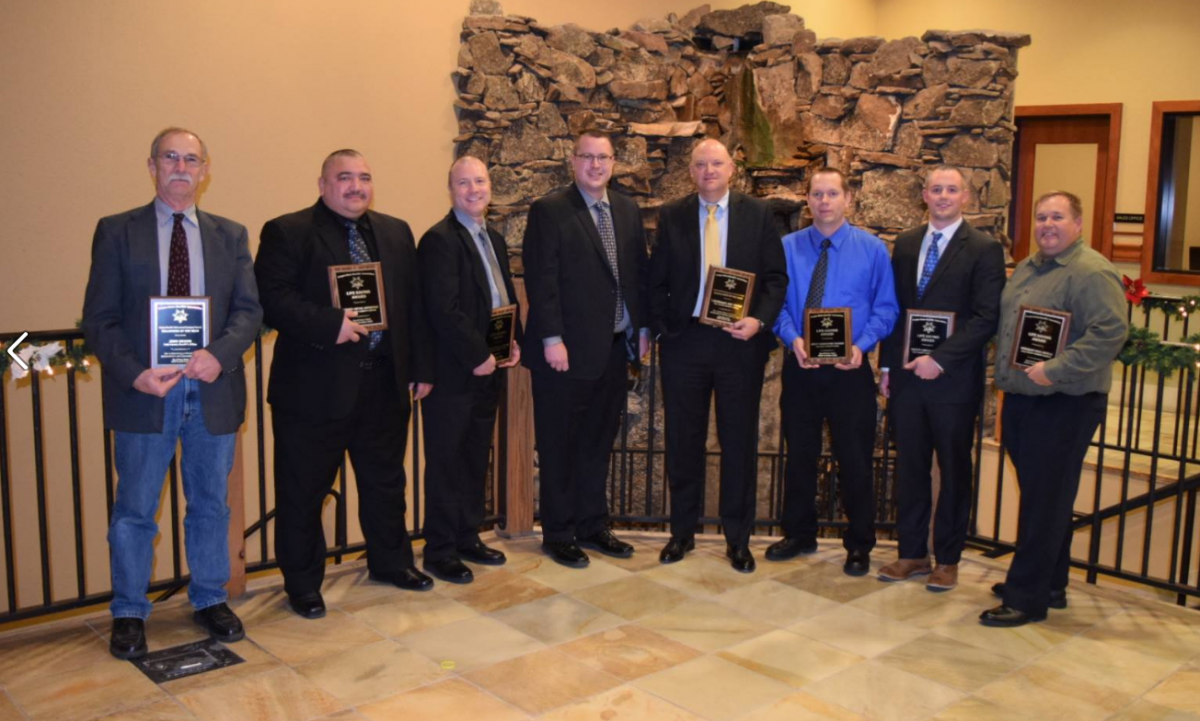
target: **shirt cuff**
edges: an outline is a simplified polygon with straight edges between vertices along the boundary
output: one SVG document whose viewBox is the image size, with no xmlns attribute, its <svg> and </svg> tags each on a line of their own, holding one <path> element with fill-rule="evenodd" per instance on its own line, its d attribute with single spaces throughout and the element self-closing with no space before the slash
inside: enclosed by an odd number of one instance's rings
<svg viewBox="0 0 1200 721">
<path fill-rule="evenodd" d="M 561 336 L 552 336 L 543 339 L 543 347 L 548 347 L 562 343 L 563 341 Z"/>
</svg>

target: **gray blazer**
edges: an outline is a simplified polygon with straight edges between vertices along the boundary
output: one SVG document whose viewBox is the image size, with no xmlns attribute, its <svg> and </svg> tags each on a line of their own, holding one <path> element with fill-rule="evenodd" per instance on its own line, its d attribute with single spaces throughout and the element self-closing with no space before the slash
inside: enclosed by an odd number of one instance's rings
<svg viewBox="0 0 1200 721">
<path fill-rule="evenodd" d="M 93 240 L 91 269 L 84 301 L 82 329 L 102 368 L 105 427 L 113 430 L 138 433 L 160 433 L 163 427 L 163 400 L 133 389 L 134 380 L 149 367 L 149 297 L 162 295 L 155 207 L 151 204 L 99 220 Z M 205 292 L 211 299 L 210 342 L 207 349 L 220 363 L 224 373 L 212 383 L 201 383 L 201 403 L 207 431 L 218 435 L 236 432 L 245 418 L 246 389 L 242 356 L 260 331 L 262 316 L 245 227 L 227 219 L 196 210 L 204 258 Z"/>
</svg>

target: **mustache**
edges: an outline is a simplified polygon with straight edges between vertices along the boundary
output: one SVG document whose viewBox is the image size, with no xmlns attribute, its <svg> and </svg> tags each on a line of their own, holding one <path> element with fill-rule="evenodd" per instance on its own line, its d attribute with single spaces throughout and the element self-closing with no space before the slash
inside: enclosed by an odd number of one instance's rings
<svg viewBox="0 0 1200 721">
<path fill-rule="evenodd" d="M 359 191 L 350 191 L 345 193 L 343 197 L 346 198 L 358 198 L 365 199 L 367 195 L 363 192 Z"/>
<path fill-rule="evenodd" d="M 168 182 L 178 180 L 186 182 L 188 185 L 192 185 L 194 182 L 193 177 L 185 173 L 172 173 L 168 178 Z"/>
</svg>

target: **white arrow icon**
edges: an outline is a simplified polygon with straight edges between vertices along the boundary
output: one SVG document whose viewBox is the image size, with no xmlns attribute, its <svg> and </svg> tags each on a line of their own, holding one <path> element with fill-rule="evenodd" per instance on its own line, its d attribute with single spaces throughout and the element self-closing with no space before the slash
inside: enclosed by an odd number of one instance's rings
<svg viewBox="0 0 1200 721">
<path fill-rule="evenodd" d="M 8 346 L 7 352 L 14 362 L 18 365 L 25 371 L 29 371 L 29 365 L 21 358 L 16 353 L 16 348 L 29 336 L 28 332 L 23 332 L 17 339 Z"/>
</svg>

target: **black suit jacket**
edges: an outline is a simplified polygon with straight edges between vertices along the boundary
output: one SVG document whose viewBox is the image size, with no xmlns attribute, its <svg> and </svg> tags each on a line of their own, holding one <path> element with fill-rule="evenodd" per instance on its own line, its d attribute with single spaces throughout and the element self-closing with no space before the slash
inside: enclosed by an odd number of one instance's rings
<svg viewBox="0 0 1200 721">
<path fill-rule="evenodd" d="M 255 264 L 266 324 L 278 331 L 268 390 L 268 401 L 276 407 L 317 420 L 347 417 L 353 410 L 362 373 L 358 365 L 369 353 L 367 338 L 342 344 L 336 343 L 345 312 L 332 306 L 328 266 L 352 263 L 344 227 L 316 205 L 266 222 Z M 369 210 L 369 219 L 382 269 L 389 327 L 387 331 L 398 390 L 406 394 L 409 382 L 434 382 L 433 347 L 423 306 L 413 236 L 406 221 Z"/>
<path fill-rule="evenodd" d="M 161 433 L 163 425 L 163 399 L 134 390 L 133 381 L 150 366 L 149 297 L 162 295 L 156 211 L 154 203 L 99 220 L 93 240 L 91 269 L 84 302 L 82 328 L 102 367 L 104 418 L 107 429 L 138 433 Z M 218 360 L 224 372 L 211 383 L 201 383 L 201 401 L 206 429 L 213 434 L 235 433 L 244 420 L 246 393 L 242 355 L 258 335 L 262 318 L 245 227 L 227 219 L 197 210 L 204 264 L 205 292 L 211 299 L 210 342 L 206 348 Z"/>
<path fill-rule="evenodd" d="M 700 289 L 700 275 L 703 258 L 699 220 L 699 197 L 695 193 L 667 204 L 660 211 L 657 241 L 651 260 L 650 293 L 653 332 L 662 340 L 669 340 L 681 334 L 691 320 Z M 788 280 L 785 255 L 777 225 L 767 203 L 735 191 L 730 193 L 725 266 L 754 273 L 756 277 L 748 315 L 762 321 L 763 329 L 750 341 L 759 345 L 765 354 L 775 347 L 776 342 L 771 330 L 784 301 Z"/>
<path fill-rule="evenodd" d="M 522 348 L 522 363 L 533 371 L 550 371 L 544 356 L 543 339 L 561 335 L 567 348 L 569 363 L 568 377 L 589 380 L 600 378 L 611 350 L 618 288 L 592 215 L 577 186 L 572 184 L 535 201 L 531 207 L 522 246 L 529 310 Z M 620 283 L 634 331 L 647 325 L 646 285 L 648 264 L 644 229 L 637 203 L 610 188 L 608 194 L 616 241 Z"/>
<path fill-rule="evenodd" d="M 928 402 L 978 402 L 983 388 L 984 348 L 997 330 L 1000 298 L 1006 279 L 1002 245 L 964 221 L 946 247 L 927 286 L 925 296 L 918 301 L 917 290 L 920 247 L 928 226 L 924 225 L 903 232 L 895 242 L 892 259 L 900 315 L 894 331 L 882 344 L 881 366 L 889 368 L 891 398 L 901 398 L 911 392 Z M 931 354 L 944 371 L 936 380 L 926 381 L 903 369 L 904 321 L 908 309 L 950 311 L 956 313 L 954 333 Z"/>
<path fill-rule="evenodd" d="M 417 248 L 425 307 L 437 348 L 437 387 L 440 392 L 457 392 L 487 384 L 490 377 L 477 377 L 471 372 L 489 357 L 486 335 L 492 311 L 492 301 L 487 269 L 479 255 L 474 239 L 452 211 L 423 235 Z M 517 301 L 508 266 L 507 248 L 503 236 L 489 228 L 488 233 L 509 299 L 514 305 Z M 522 335 L 518 312 L 516 335 L 519 341 Z"/>
</svg>

